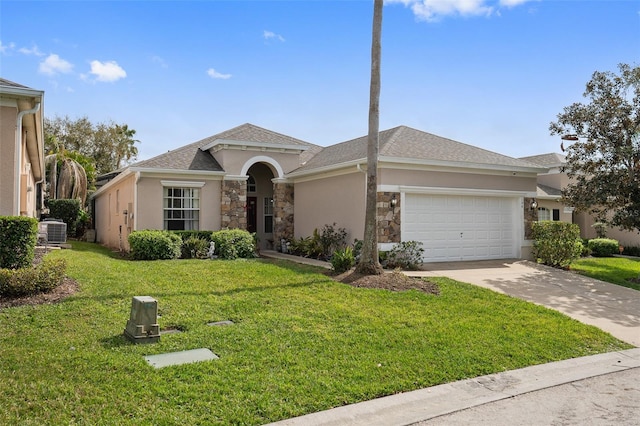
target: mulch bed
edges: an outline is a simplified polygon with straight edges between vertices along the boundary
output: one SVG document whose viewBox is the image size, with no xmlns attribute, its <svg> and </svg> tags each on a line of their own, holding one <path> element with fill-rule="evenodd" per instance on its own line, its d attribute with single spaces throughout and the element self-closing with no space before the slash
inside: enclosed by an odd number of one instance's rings
<svg viewBox="0 0 640 426">
<path fill-rule="evenodd" d="M 414 289 L 429 294 L 438 295 L 440 291 L 439 287 L 435 284 L 425 279 L 414 277 L 410 277 L 399 271 L 386 272 L 380 275 L 363 275 L 350 271 L 339 275 L 333 276 L 334 280 L 359 288 L 382 289 L 392 291 L 404 291 Z"/>
<path fill-rule="evenodd" d="M 74 280 L 68 277 L 65 277 L 60 285 L 46 293 L 41 293 L 29 296 L 11 298 L 0 296 L 0 310 L 4 308 L 27 305 L 31 305 L 50 304 L 57 303 L 76 293 L 79 289 L 78 283 Z M 34 260 L 33 262 L 34 266 L 39 264 L 47 251 L 46 249 L 36 248 Z"/>
</svg>

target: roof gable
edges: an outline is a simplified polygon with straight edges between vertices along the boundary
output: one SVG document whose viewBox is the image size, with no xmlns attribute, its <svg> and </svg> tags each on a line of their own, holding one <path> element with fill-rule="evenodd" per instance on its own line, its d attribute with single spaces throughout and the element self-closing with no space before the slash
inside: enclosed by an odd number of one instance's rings
<svg viewBox="0 0 640 426">
<path fill-rule="evenodd" d="M 539 166 L 529 162 L 517 159 L 415 129 L 405 126 L 399 126 L 379 133 L 379 154 L 381 158 L 427 162 L 447 163 L 465 166 L 490 166 L 528 168 L 535 168 Z M 366 160 L 368 135 L 331 146 L 325 148 L 304 165 L 296 171 L 306 171 L 359 160 Z"/>
</svg>

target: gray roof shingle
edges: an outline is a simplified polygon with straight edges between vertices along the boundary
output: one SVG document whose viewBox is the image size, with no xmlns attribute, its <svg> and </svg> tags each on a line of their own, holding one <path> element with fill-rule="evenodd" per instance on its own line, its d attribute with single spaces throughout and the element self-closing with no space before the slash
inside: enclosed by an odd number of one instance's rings
<svg viewBox="0 0 640 426">
<path fill-rule="evenodd" d="M 522 157 L 519 159 L 532 163 L 546 167 L 550 167 L 562 165 L 566 164 L 566 157 L 563 155 L 555 153 L 548 153 L 546 154 L 536 155 L 532 156 Z"/>
<path fill-rule="evenodd" d="M 180 170 L 225 171 L 209 152 L 203 152 L 201 148 L 217 140 L 228 140 L 281 145 L 299 145 L 308 149 L 303 155 L 311 156 L 321 148 L 315 145 L 284 135 L 247 123 L 203 139 L 149 159 L 131 165 L 132 167 Z"/>
<path fill-rule="evenodd" d="M 22 85 L 6 79 L 2 78 L 0 78 L 0 86 L 13 87 L 17 88 L 21 88 L 30 89 L 29 87 Z"/>
<path fill-rule="evenodd" d="M 465 163 L 472 165 L 481 165 L 534 168 L 538 166 L 529 162 L 517 159 L 442 137 L 405 126 L 401 126 L 379 132 L 379 156 L 435 161 Z M 296 171 L 306 171 L 342 163 L 363 159 L 367 158 L 367 135 L 359 138 L 334 145 L 325 148 Z"/>
</svg>

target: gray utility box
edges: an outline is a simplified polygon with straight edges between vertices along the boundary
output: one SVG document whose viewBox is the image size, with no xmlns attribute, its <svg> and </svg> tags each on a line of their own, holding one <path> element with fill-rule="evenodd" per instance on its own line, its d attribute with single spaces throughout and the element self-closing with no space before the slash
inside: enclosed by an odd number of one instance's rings
<svg viewBox="0 0 640 426">
<path fill-rule="evenodd" d="M 159 326 L 157 322 L 157 317 L 158 309 L 156 300 L 149 296 L 134 296 L 132 302 L 130 316 L 123 334 L 130 340 L 135 343 L 154 343 L 159 341 L 160 337 Z"/>
</svg>

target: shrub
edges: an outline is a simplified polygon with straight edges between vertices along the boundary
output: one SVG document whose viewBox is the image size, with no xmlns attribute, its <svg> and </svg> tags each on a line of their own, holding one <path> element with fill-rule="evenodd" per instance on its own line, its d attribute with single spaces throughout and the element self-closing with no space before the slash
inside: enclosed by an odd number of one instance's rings
<svg viewBox="0 0 640 426">
<path fill-rule="evenodd" d="M 50 212 L 49 217 L 59 219 L 67 224 L 67 235 L 71 236 L 75 236 L 76 232 L 76 227 L 80 214 L 80 201 L 76 199 L 51 199 L 47 201 Z"/>
<path fill-rule="evenodd" d="M 623 252 L 623 254 L 627 256 L 631 256 L 640 257 L 640 246 L 625 246 Z"/>
<path fill-rule="evenodd" d="M 592 255 L 598 257 L 610 257 L 614 254 L 619 254 L 619 244 L 617 240 L 610 239 L 604 238 L 597 238 L 589 240 L 588 247 L 591 251 Z"/>
<path fill-rule="evenodd" d="M 0 269 L 0 296 L 11 297 L 16 297 L 27 296 L 43 292 L 48 292 L 61 284 L 65 275 L 66 267 L 66 263 L 64 259 L 49 259 L 45 258 L 42 263 L 35 267 L 30 267 L 12 270 L 13 269 Z"/>
<path fill-rule="evenodd" d="M 177 235 L 168 231 L 156 230 L 143 230 L 139 231 L 134 231 L 127 237 L 130 245 L 132 258 L 135 260 L 148 260 L 175 259 L 180 257 L 181 253 L 182 239 Z"/>
<path fill-rule="evenodd" d="M 207 257 L 209 246 L 209 242 L 206 240 L 198 237 L 192 236 L 183 241 L 182 246 L 182 253 L 181 257 L 185 259 L 195 258 L 199 259 L 203 259 Z"/>
<path fill-rule="evenodd" d="M 34 251 L 37 239 L 38 227 L 37 219 L 17 216 L 0 216 L 0 268 L 5 268 L 14 269 L 23 268 L 31 265 L 34 258 Z"/>
<path fill-rule="evenodd" d="M 351 247 L 348 246 L 343 249 L 335 251 L 331 258 L 330 262 L 334 271 L 338 273 L 344 272 L 350 269 L 355 265 L 354 252 Z"/>
<path fill-rule="evenodd" d="M 398 244 L 391 250 L 387 254 L 385 262 L 385 267 L 393 269 L 398 268 L 413 270 L 417 269 L 423 262 L 423 256 L 424 250 L 422 247 L 422 243 L 417 241 L 406 241 Z"/>
<path fill-rule="evenodd" d="M 194 237 L 205 240 L 208 244 L 211 240 L 212 231 L 208 230 L 182 230 L 178 231 L 169 231 L 174 233 L 182 238 L 183 242 L 187 240 L 192 237 Z"/>
<path fill-rule="evenodd" d="M 325 224 L 322 229 L 319 235 L 319 242 L 321 247 L 322 255 L 328 257 L 337 250 L 346 247 L 346 242 L 347 232 L 345 228 L 337 228 L 337 224 L 333 223 L 332 225 Z"/>
<path fill-rule="evenodd" d="M 556 221 L 542 221 L 540 222 L 534 222 L 532 228 L 532 233 L 534 240 L 533 253 L 537 261 L 544 264 L 555 267 L 566 268 L 574 260 L 580 257 L 583 247 L 580 237 L 579 225 Z"/>
<path fill-rule="evenodd" d="M 216 252 L 221 259 L 250 258 L 255 257 L 255 247 L 254 238 L 252 234 L 245 230 L 237 229 L 231 229 L 213 232 L 211 238 L 215 242 Z"/>
</svg>

